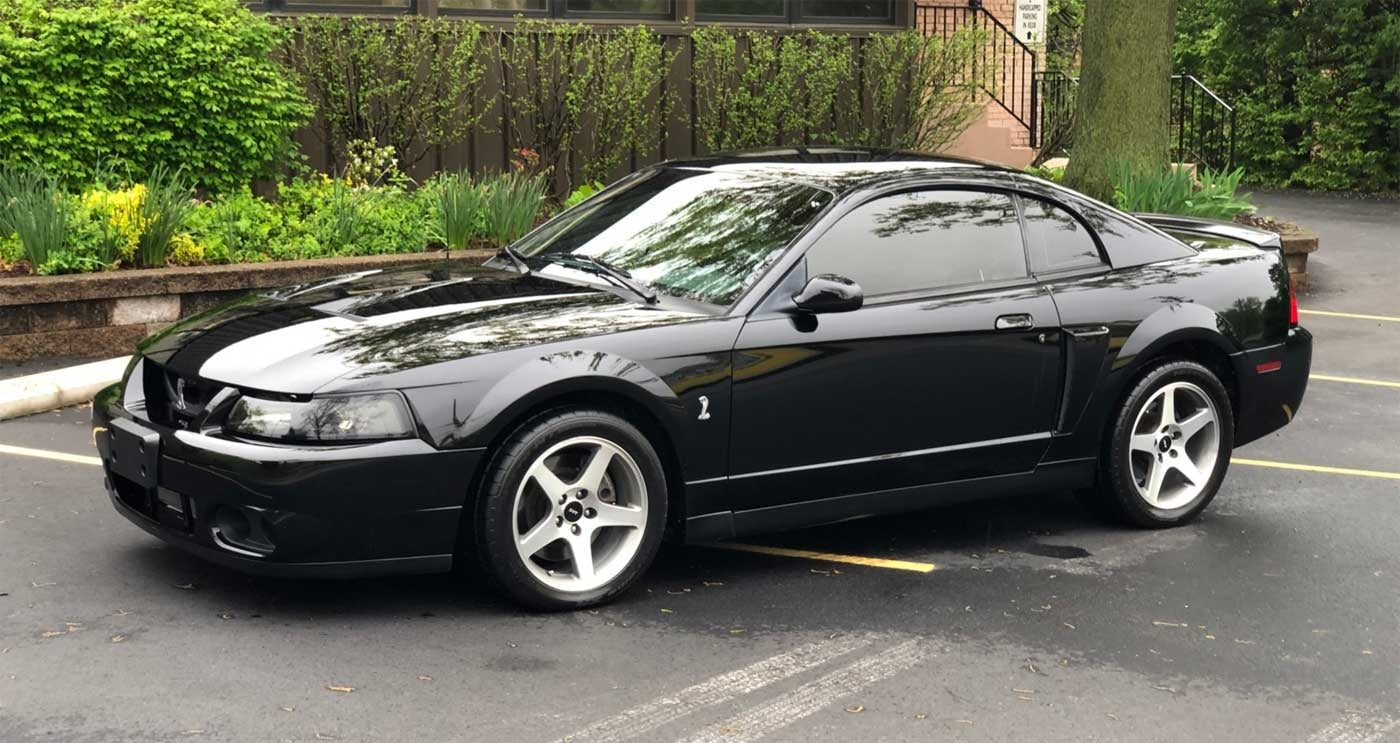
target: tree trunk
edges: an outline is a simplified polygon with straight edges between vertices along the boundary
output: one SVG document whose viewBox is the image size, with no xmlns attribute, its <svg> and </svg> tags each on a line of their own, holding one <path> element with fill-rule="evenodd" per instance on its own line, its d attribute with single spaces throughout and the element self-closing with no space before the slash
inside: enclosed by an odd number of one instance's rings
<svg viewBox="0 0 1400 743">
<path fill-rule="evenodd" d="M 1077 97 L 1076 127 L 1065 179 L 1067 185 L 1111 204 L 1113 194 L 1110 169 L 1115 162 L 1137 167 L 1166 169 L 1170 154 L 1169 127 L 1171 56 L 1177 0 L 1085 0 L 1081 77 Z"/>
</svg>

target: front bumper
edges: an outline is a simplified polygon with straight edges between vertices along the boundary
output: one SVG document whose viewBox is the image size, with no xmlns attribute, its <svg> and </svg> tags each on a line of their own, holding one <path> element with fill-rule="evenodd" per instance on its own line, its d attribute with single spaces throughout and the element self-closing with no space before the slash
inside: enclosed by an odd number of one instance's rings
<svg viewBox="0 0 1400 743">
<path fill-rule="evenodd" d="M 1309 378 L 1312 352 L 1312 335 L 1304 327 L 1291 328 L 1285 343 L 1241 353 L 1233 357 L 1238 388 L 1235 446 L 1241 446 L 1269 434 L 1292 421 L 1302 402 Z"/>
<path fill-rule="evenodd" d="M 211 561 L 245 572 L 294 577 L 354 577 L 379 574 L 447 571 L 451 567 L 464 503 L 484 450 L 439 450 L 417 439 L 332 447 L 255 444 L 161 426 L 135 416 L 121 406 L 121 386 L 115 385 L 100 392 L 93 403 L 94 440 L 102 460 L 107 490 L 116 510 L 137 525 L 166 542 Z"/>
</svg>

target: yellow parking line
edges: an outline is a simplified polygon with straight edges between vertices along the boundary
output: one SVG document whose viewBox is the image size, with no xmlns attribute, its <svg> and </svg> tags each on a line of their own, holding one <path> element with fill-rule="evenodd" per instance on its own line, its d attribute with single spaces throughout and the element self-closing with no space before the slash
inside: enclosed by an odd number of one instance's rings
<svg viewBox="0 0 1400 743">
<path fill-rule="evenodd" d="M 936 569 L 936 565 L 928 563 L 829 553 L 795 549 L 738 543 L 714 543 L 706 546 L 727 550 L 829 562 L 858 565 L 871 567 L 927 573 Z"/>
<path fill-rule="evenodd" d="M 54 460 L 80 464 L 101 466 L 101 461 L 99 457 L 81 455 L 0 444 L 0 454 L 8 454 Z"/>
<path fill-rule="evenodd" d="M 1400 388 L 1400 382 L 1376 380 L 1336 376 L 1315 373 L 1310 375 L 1310 380 L 1318 380 L 1353 384 L 1379 386 L 1395 388 Z"/>
<path fill-rule="evenodd" d="M 1400 480 L 1400 473 L 1358 469 L 1268 461 L 1232 457 L 1231 463 L 1235 465 L 1242 465 L 1291 470 L 1375 478 Z"/>
<path fill-rule="evenodd" d="M 1396 322 L 1400 322 L 1400 317 L 1379 315 L 1351 313 L 1330 311 L 1300 309 L 1298 314 L 1369 320 Z"/>
</svg>

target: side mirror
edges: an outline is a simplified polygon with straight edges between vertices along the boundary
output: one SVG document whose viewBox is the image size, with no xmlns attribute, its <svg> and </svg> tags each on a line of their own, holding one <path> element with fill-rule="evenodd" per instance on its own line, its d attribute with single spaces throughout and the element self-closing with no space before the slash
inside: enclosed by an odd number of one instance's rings
<svg viewBox="0 0 1400 743">
<path fill-rule="evenodd" d="M 799 310 L 815 314 L 852 311 L 861 308 L 863 304 L 863 291 L 857 283 L 850 279 L 835 274 L 825 274 L 812 277 L 802 290 L 792 295 L 792 300 Z"/>
</svg>

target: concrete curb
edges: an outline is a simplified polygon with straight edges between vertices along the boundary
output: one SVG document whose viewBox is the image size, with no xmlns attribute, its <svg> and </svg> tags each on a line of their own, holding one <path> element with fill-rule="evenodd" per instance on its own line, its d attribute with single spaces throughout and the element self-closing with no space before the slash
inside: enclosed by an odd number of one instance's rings
<svg viewBox="0 0 1400 743">
<path fill-rule="evenodd" d="M 119 381 L 130 357 L 120 357 L 0 381 L 0 420 L 8 419 L 90 401 L 100 389 Z"/>
</svg>

